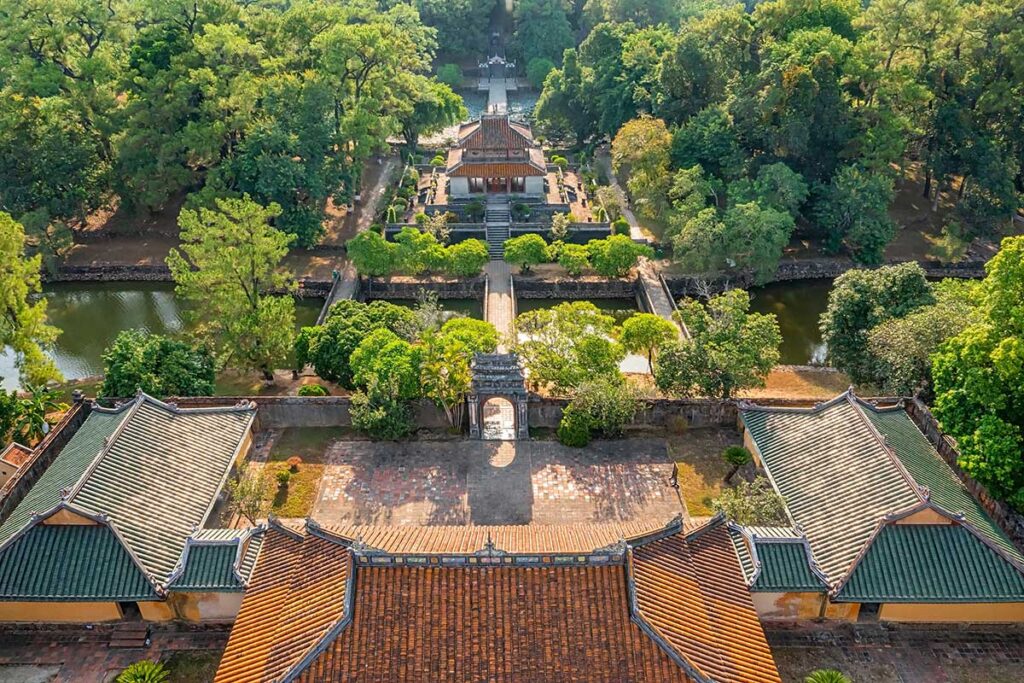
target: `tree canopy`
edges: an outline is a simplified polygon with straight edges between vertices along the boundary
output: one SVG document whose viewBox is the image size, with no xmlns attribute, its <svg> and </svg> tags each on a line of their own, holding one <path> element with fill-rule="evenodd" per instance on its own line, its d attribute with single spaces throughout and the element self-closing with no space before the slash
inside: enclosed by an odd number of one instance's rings
<svg viewBox="0 0 1024 683">
<path fill-rule="evenodd" d="M 294 340 L 294 280 L 280 267 L 292 237 L 271 227 L 270 221 L 281 214 L 281 207 L 275 204 L 263 207 L 246 196 L 240 199 L 219 199 L 215 201 L 216 209 L 183 210 L 179 216 L 182 244 L 170 252 L 167 261 L 175 281 L 177 295 L 188 304 L 186 313 L 193 322 L 193 337 L 215 351 L 219 363 L 236 369 L 260 371 L 267 380 L 273 380 L 273 369 L 284 366 Z"/>
<path fill-rule="evenodd" d="M 1024 236 L 1004 239 L 1001 250 L 986 266 L 987 276 L 981 284 L 979 319 L 943 343 L 932 358 L 932 370 L 935 386 L 934 411 L 944 431 L 955 439 L 960 453 L 960 466 L 995 495 L 1006 500 L 1019 509 L 1024 509 L 1024 400 Z"/>
</svg>

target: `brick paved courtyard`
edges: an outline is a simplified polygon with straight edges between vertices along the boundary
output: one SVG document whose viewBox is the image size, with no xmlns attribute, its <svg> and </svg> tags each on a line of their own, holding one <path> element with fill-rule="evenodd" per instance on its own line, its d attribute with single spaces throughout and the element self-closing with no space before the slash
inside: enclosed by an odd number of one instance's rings
<svg viewBox="0 0 1024 683">
<path fill-rule="evenodd" d="M 999 625 L 962 627 L 954 625 L 919 626 L 915 627 L 836 624 L 817 624 L 799 628 L 766 626 L 765 630 L 784 683 L 802 683 L 809 673 L 818 668 L 835 668 L 849 676 L 854 683 L 1015 683 L 1024 680 L 1024 628 L 1012 625 Z"/>
<path fill-rule="evenodd" d="M 152 625 L 152 644 L 146 648 L 113 649 L 108 647 L 111 625 L 104 625 L 91 629 L 80 626 L 57 627 L 36 631 L 30 628 L 22 630 L 16 625 L 6 625 L 0 632 L 0 683 L 107 683 L 131 663 L 144 659 L 170 661 L 171 677 L 168 682 L 208 683 L 213 677 L 205 675 L 217 662 L 226 644 L 229 632 L 226 627 L 195 630 L 179 629 L 174 625 Z M 174 664 L 178 659 L 203 661 L 206 665 L 202 671 L 189 667 L 187 672 Z"/>
<path fill-rule="evenodd" d="M 313 516 L 323 523 L 394 524 L 546 524 L 669 519 L 683 511 L 677 491 L 672 485 L 673 468 L 662 439 L 632 439 L 610 442 L 596 442 L 586 449 L 568 449 L 554 442 L 418 441 L 403 443 L 378 443 L 363 441 L 336 441 L 328 445 L 323 461 L 326 465 L 313 508 Z"/>
</svg>

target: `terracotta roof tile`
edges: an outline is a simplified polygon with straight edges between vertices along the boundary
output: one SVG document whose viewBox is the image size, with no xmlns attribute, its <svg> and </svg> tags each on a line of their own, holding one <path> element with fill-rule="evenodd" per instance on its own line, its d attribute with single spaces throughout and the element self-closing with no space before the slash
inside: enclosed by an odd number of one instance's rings
<svg viewBox="0 0 1024 683">
<path fill-rule="evenodd" d="M 677 534 L 638 547 L 633 554 L 632 570 L 639 614 L 678 652 L 703 675 L 716 681 L 779 682 L 780 678 L 754 608 L 726 526 L 712 521 L 708 526 L 689 535 Z"/>
<path fill-rule="evenodd" d="M 531 129 L 525 124 L 511 121 L 507 115 L 483 115 L 479 121 L 465 125 L 460 131 L 458 146 L 465 149 L 524 149 L 535 145 Z"/>
<path fill-rule="evenodd" d="M 0 459 L 16 467 L 19 467 L 29 460 L 33 450 L 16 442 L 11 442 L 0 454 Z"/>
<path fill-rule="evenodd" d="M 586 552 L 612 544 L 621 539 L 627 540 L 653 533 L 665 528 L 664 520 L 659 523 L 651 522 L 604 523 L 565 525 L 452 526 L 362 526 L 358 525 L 324 526 L 325 530 L 344 539 L 361 542 L 370 547 L 393 553 L 443 553 L 464 554 L 479 551 L 491 540 L 495 548 L 508 552 L 521 553 L 561 552 L 565 553 Z"/>
<path fill-rule="evenodd" d="M 655 682 L 692 680 L 687 673 L 697 668 L 720 681 L 778 681 L 775 670 L 724 525 L 716 521 L 711 531 L 699 530 L 688 538 L 678 531 L 663 540 L 640 540 L 634 568 L 638 578 L 637 599 L 643 618 L 666 634 L 665 643 L 657 642 L 632 615 L 630 584 L 623 564 L 567 566 L 442 566 L 380 565 L 317 527 L 298 534 L 275 525 L 269 529 L 250 586 L 217 675 L 217 683 L 269 681 L 296 674 L 302 682 L 356 681 L 398 683 L 405 681 Z M 431 530 L 407 527 L 392 537 L 379 528 L 362 527 L 363 537 L 417 550 L 465 548 L 488 536 L 537 552 L 562 539 L 576 551 L 591 538 L 608 538 L 607 530 L 493 527 L 441 528 L 414 544 L 410 539 Z M 662 614 L 683 614 L 690 623 L 673 624 Z M 650 591 L 655 571 L 667 588 Z M 394 553 L 392 559 L 413 557 Z"/>
<path fill-rule="evenodd" d="M 274 681 L 292 669 L 344 616 L 346 585 L 351 569 L 351 555 L 345 546 L 313 536 L 290 534 L 275 527 L 267 532 L 251 581 L 215 679 L 216 683 Z"/>
</svg>

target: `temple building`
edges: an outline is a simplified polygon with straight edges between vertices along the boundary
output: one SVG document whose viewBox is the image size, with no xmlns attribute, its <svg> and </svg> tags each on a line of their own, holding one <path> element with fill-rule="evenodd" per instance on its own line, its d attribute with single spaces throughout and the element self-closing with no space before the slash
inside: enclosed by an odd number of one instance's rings
<svg viewBox="0 0 1024 683">
<path fill-rule="evenodd" d="M 262 529 L 206 528 L 230 472 L 248 453 L 256 407 L 246 402 L 232 407 L 182 408 L 142 395 L 111 409 L 81 401 L 23 464 L 2 503 L 4 517 L 0 529 L 0 621 L 90 623 L 126 619 L 208 621 L 231 621 L 235 617 L 262 541 Z"/>
<path fill-rule="evenodd" d="M 466 682 L 493 681 L 543 683 L 586 681 L 593 683 L 779 683 L 780 677 L 752 603 L 723 517 L 685 524 L 679 517 L 663 527 L 641 528 L 642 523 L 558 526 L 327 528 L 308 520 L 302 528 L 271 521 L 254 573 L 214 682 L 218 683 L 301 682 Z"/>
<path fill-rule="evenodd" d="M 505 114 L 485 114 L 478 120 L 467 123 L 460 128 L 457 143 L 448 153 L 446 174 L 450 181 L 449 195 L 455 199 L 465 199 L 488 194 L 510 194 L 541 199 L 545 193 L 544 184 L 547 168 L 543 152 L 534 139 L 530 125 L 512 120 Z"/>
</svg>

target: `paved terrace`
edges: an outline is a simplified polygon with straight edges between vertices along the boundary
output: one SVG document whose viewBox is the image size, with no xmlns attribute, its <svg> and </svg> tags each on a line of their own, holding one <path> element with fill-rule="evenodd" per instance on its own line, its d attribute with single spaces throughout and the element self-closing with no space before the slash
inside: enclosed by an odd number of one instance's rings
<svg viewBox="0 0 1024 683">
<path fill-rule="evenodd" d="M 673 483 L 673 468 L 663 440 L 631 439 L 611 442 L 596 442 L 586 449 L 570 449 L 553 442 L 452 441 L 391 443 L 340 441 L 329 444 L 323 460 L 326 464 L 311 516 L 324 524 L 400 525 L 462 525 L 553 524 L 667 520 L 685 512 Z"/>
</svg>

